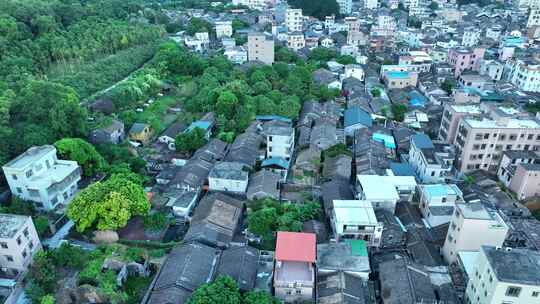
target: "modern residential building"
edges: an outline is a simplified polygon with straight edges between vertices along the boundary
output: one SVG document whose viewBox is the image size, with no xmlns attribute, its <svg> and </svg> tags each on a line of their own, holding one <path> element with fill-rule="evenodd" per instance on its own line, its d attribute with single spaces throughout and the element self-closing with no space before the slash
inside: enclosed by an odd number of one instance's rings
<svg viewBox="0 0 540 304">
<path fill-rule="evenodd" d="M 337 2 L 339 6 L 339 13 L 343 15 L 347 15 L 352 13 L 352 0 L 337 0 Z"/>
<path fill-rule="evenodd" d="M 540 163 L 531 164 L 533 163 L 521 163 L 516 166 L 515 173 L 510 182 L 509 189 L 515 193 L 516 193 L 518 199 L 522 200 L 525 199 L 540 195 Z"/>
<path fill-rule="evenodd" d="M 529 16 L 527 24 L 527 28 L 531 28 L 535 27 L 540 26 L 540 9 L 533 9 L 531 10 L 530 11 Z"/>
<path fill-rule="evenodd" d="M 367 246 L 378 247 L 380 246 L 383 227 L 383 223 L 379 223 L 376 218 L 373 206 L 370 201 L 358 200 L 334 200 L 331 223 L 337 241 L 345 239 L 364 240 Z"/>
<path fill-rule="evenodd" d="M 488 76 L 491 80 L 496 81 L 497 81 L 501 80 L 503 73 L 504 68 L 504 64 L 501 62 L 497 60 L 488 60 L 482 59 L 480 65 L 480 69 L 479 71 L 480 75 L 484 75 Z"/>
<path fill-rule="evenodd" d="M 315 281 L 316 271 L 315 267 L 316 259 L 316 234 L 308 233 L 284 232 L 281 231 L 277 232 L 273 284 L 276 297 L 286 303 L 308 301 L 313 301 L 315 285 Z"/>
<path fill-rule="evenodd" d="M 242 164 L 237 162 L 219 162 L 214 165 L 208 176 L 209 186 L 209 190 L 218 191 L 230 192 L 235 193 L 245 193 L 247 189 L 248 183 L 248 171 L 243 168 L 246 167 Z"/>
<path fill-rule="evenodd" d="M 31 217 L 27 216 L 10 214 L 0 214 L 0 267 L 3 273 L 13 276 L 26 271 L 32 260 L 35 253 L 41 249 L 41 244 Z"/>
<path fill-rule="evenodd" d="M 273 121 L 266 122 L 263 126 L 263 132 L 266 138 L 266 158 L 280 157 L 288 161 L 292 155 L 294 149 L 295 135 L 294 129 L 292 127 L 290 122 L 288 122 L 277 120 L 271 120 Z"/>
<path fill-rule="evenodd" d="M 78 190 L 77 182 L 81 179 L 81 169 L 76 161 L 58 160 L 56 153 L 57 151 L 55 147 L 50 145 L 32 147 L 20 155 L 3 166 L 2 168 L 12 194 L 24 200 L 32 201 L 38 209 L 52 210 L 64 207 L 69 203 Z"/>
<path fill-rule="evenodd" d="M 365 73 L 363 68 L 361 65 L 357 64 L 347 64 L 349 65 L 345 65 L 345 67 L 343 76 L 344 80 L 346 78 L 352 77 L 359 80 L 360 81 L 364 81 L 365 77 Z"/>
<path fill-rule="evenodd" d="M 243 5 L 241 6 L 246 6 L 251 9 L 256 10 L 262 11 L 266 8 L 268 0 L 232 0 L 232 4 L 238 6 Z"/>
<path fill-rule="evenodd" d="M 303 20 L 302 9 L 294 9 L 290 8 L 286 10 L 285 25 L 286 26 L 289 32 L 302 32 L 303 28 Z"/>
<path fill-rule="evenodd" d="M 477 169 L 492 171 L 496 171 L 503 151 L 510 150 L 538 150 L 540 137 L 540 125 L 536 120 L 528 119 L 513 118 L 518 113 L 506 108 L 501 108 L 501 111 L 506 111 L 509 115 L 496 117 L 492 119 L 488 118 L 477 119 L 471 118 L 462 118 L 459 123 L 457 135 L 454 142 L 456 149 L 457 158 L 456 167 L 460 172 L 465 172 Z"/>
<path fill-rule="evenodd" d="M 521 90 L 531 92 L 540 92 L 540 62 L 537 60 L 532 60 L 527 61 L 519 60 L 511 60 L 507 61 L 506 65 L 506 69 L 509 71 L 507 75 L 507 79 Z"/>
<path fill-rule="evenodd" d="M 489 246 L 482 246 L 476 259 L 474 268 L 474 272 L 470 277 L 466 290 L 466 297 L 467 303 L 476 304 L 498 304 L 502 303 L 523 304 L 530 304 L 538 302 L 540 295 L 540 253 L 529 249 L 517 249 Z"/>
<path fill-rule="evenodd" d="M 272 64 L 274 61 L 274 41 L 272 37 L 268 37 L 262 33 L 250 33 L 248 36 L 248 61 L 260 61 L 266 64 Z"/>
<path fill-rule="evenodd" d="M 498 167 L 497 174 L 499 180 L 505 187 L 509 187 L 512 180 L 516 172 L 517 164 L 529 164 L 540 163 L 540 156 L 536 152 L 532 151 L 526 151 L 522 150 L 518 151 L 514 150 L 507 150 L 502 153 L 501 160 Z"/>
<path fill-rule="evenodd" d="M 219 39 L 225 37 L 231 37 L 233 33 L 232 22 L 233 21 L 216 21 L 215 24 L 216 38 Z"/>
<path fill-rule="evenodd" d="M 469 48 L 453 48 L 449 49 L 448 58 L 449 64 L 453 67 L 454 71 L 454 76 L 457 77 L 465 70 L 472 70 L 474 71 L 479 69 L 481 59 L 484 57 L 485 49 L 478 47 L 473 49 Z"/>
<path fill-rule="evenodd" d="M 402 89 L 408 87 L 415 87 L 417 83 L 418 79 L 418 73 L 414 72 L 386 72 L 383 76 L 383 80 L 386 85 L 388 89 Z"/>
<path fill-rule="evenodd" d="M 447 263 L 451 264 L 456 261 L 460 251 L 468 251 L 479 250 L 482 245 L 502 246 L 507 234 L 509 228 L 497 211 L 489 209 L 481 203 L 475 202 L 458 203 L 455 208 L 445 241 L 442 250 L 443 256 Z"/>
<path fill-rule="evenodd" d="M 460 122 L 463 117 L 476 117 L 480 116 L 483 112 L 478 105 L 466 105 L 446 104 L 444 109 L 438 136 L 439 140 L 441 140 L 447 143 L 453 143 L 457 134 L 457 130 Z"/>
<path fill-rule="evenodd" d="M 295 51 L 297 51 L 305 47 L 306 43 L 304 35 L 302 32 L 292 32 L 287 35 L 287 47 Z"/>
<path fill-rule="evenodd" d="M 454 184 L 432 184 L 428 185 L 418 185 L 418 191 L 420 196 L 419 201 L 419 208 L 424 218 L 429 225 L 429 226 L 433 227 L 448 223 L 451 221 L 455 208 L 455 204 L 463 202 L 463 195 L 460 189 Z"/>
<path fill-rule="evenodd" d="M 238 47 L 226 48 L 223 55 L 230 61 L 235 64 L 242 64 L 248 61 L 248 53 L 247 49 L 243 46 L 236 46 Z"/>
<path fill-rule="evenodd" d="M 412 135 L 408 159 L 409 163 L 415 171 L 417 178 L 423 183 L 437 183 L 444 182 L 445 180 L 451 173 L 455 156 L 452 146 L 447 144 L 435 143 L 426 135 L 422 133 Z"/>
<path fill-rule="evenodd" d="M 478 44 L 480 40 L 481 32 L 482 32 L 480 28 L 475 26 L 471 26 L 464 29 L 461 45 L 466 47 L 470 47 L 474 46 Z"/>
<path fill-rule="evenodd" d="M 413 66 L 413 71 L 418 72 L 430 72 L 433 61 L 432 57 L 428 53 L 424 51 L 410 51 L 405 55 L 400 56 L 398 63 L 401 66 Z"/>
<path fill-rule="evenodd" d="M 411 201 L 416 189 L 417 184 L 414 176 L 390 176 L 368 175 L 357 175 L 357 184 L 356 195 L 359 200 L 370 201 L 375 209 L 385 209 L 394 214 L 396 204 L 399 201 Z"/>
</svg>

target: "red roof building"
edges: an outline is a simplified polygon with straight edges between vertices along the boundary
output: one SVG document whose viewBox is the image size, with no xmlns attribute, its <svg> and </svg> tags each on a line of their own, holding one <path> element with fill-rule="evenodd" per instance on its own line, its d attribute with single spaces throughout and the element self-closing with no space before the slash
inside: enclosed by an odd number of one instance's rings
<svg viewBox="0 0 540 304">
<path fill-rule="evenodd" d="M 312 233 L 281 232 L 277 232 L 276 248 L 275 253 L 275 259 L 279 261 L 287 261 L 306 262 L 315 263 L 316 259 L 316 235 Z"/>
</svg>

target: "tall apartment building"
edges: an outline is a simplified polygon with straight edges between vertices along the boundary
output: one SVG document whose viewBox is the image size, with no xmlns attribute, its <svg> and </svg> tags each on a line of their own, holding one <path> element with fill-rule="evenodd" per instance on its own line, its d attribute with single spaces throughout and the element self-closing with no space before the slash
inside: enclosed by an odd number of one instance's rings
<svg viewBox="0 0 540 304">
<path fill-rule="evenodd" d="M 442 251 L 444 259 L 450 264 L 456 261 L 460 251 L 477 251 L 484 245 L 501 246 L 505 239 L 509 228 L 502 218 L 496 211 L 488 209 L 481 203 L 458 203 L 455 208 Z"/>
<path fill-rule="evenodd" d="M 439 143 L 435 143 L 424 133 L 412 135 L 408 158 L 409 163 L 415 171 L 417 178 L 423 183 L 435 183 L 444 182 L 451 172 L 455 155 L 451 146 Z"/>
<path fill-rule="evenodd" d="M 531 92 L 540 92 L 540 62 L 532 59 L 527 61 L 519 60 L 512 60 L 508 61 L 505 68 L 509 71 L 507 75 L 507 79 L 521 90 Z"/>
<path fill-rule="evenodd" d="M 287 47 L 292 50 L 297 51 L 305 47 L 306 45 L 306 41 L 303 33 L 301 32 L 292 32 L 287 35 Z"/>
<path fill-rule="evenodd" d="M 514 114 L 491 118 L 462 118 L 459 123 L 455 140 L 457 158 L 456 167 L 460 172 L 465 172 L 479 169 L 496 172 L 502 153 L 507 150 L 530 150 L 537 151 L 540 147 L 540 125 L 536 120 L 530 119 L 526 119 L 512 118 Z"/>
<path fill-rule="evenodd" d="M 267 145 L 266 154 L 266 158 L 282 158 L 288 161 L 292 155 L 294 150 L 295 134 L 294 128 L 292 127 L 290 122 L 286 122 L 277 120 L 266 122 L 263 126 L 263 133 L 266 138 L 266 147 Z"/>
<path fill-rule="evenodd" d="M 41 249 L 41 244 L 32 220 L 30 216 L 26 216 L 9 214 L 0 214 L 0 269 L 9 275 L 14 275 L 26 271 L 33 258 L 34 254 Z"/>
<path fill-rule="evenodd" d="M 488 246 L 482 246 L 476 259 L 475 266 L 466 288 L 466 303 L 473 304 L 503 304 L 507 303 L 518 304 L 527 304 L 538 303 L 540 296 L 540 253 L 529 249 L 516 249 Z"/>
<path fill-rule="evenodd" d="M 527 24 L 527 28 L 531 28 L 533 27 L 540 26 L 540 9 L 532 9 L 530 12 Z"/>
<path fill-rule="evenodd" d="M 501 160 L 498 167 L 497 174 L 499 180 L 505 187 L 509 187 L 512 180 L 516 173 L 517 165 L 522 164 L 529 164 L 540 163 L 540 156 L 536 152 L 528 150 L 528 151 L 521 150 L 521 151 L 508 150 L 503 152 Z"/>
<path fill-rule="evenodd" d="M 337 0 L 337 2 L 339 6 L 339 10 L 340 14 L 347 15 L 352 13 L 352 0 Z"/>
<path fill-rule="evenodd" d="M 453 143 L 457 134 L 458 125 L 463 117 L 473 117 L 481 115 L 483 113 L 478 105 L 462 105 L 446 104 L 444 109 L 440 127 L 438 135 L 438 139 L 443 141 L 447 143 Z"/>
<path fill-rule="evenodd" d="M 35 206 L 39 209 L 51 210 L 68 204 L 78 190 L 77 182 L 81 179 L 81 169 L 76 161 L 60 160 L 56 156 L 57 149 L 51 145 L 40 146 L 32 147 L 17 157 L 6 164 L 2 168 L 13 195 L 25 200 L 34 202 Z"/>
<path fill-rule="evenodd" d="M 216 37 L 219 39 L 225 37 L 231 37 L 233 33 L 232 22 L 233 21 L 216 21 L 215 24 Z"/>
<path fill-rule="evenodd" d="M 260 61 L 266 64 L 272 64 L 274 61 L 274 41 L 272 37 L 268 37 L 263 33 L 250 33 L 248 36 L 248 61 Z"/>
<path fill-rule="evenodd" d="M 294 32 L 299 31 L 300 33 L 303 29 L 303 20 L 302 9 L 296 9 L 288 8 L 286 12 L 285 20 L 285 24 L 289 32 Z"/>
<path fill-rule="evenodd" d="M 478 27 L 472 26 L 464 29 L 463 35 L 462 37 L 462 41 L 461 45 L 467 47 L 471 47 L 477 45 L 480 40 L 481 33 L 482 31 Z"/>
<path fill-rule="evenodd" d="M 477 47 L 473 49 L 467 48 L 450 49 L 448 55 L 448 60 L 449 64 L 453 67 L 454 71 L 454 76 L 457 77 L 465 70 L 471 70 L 475 71 L 479 69 L 480 65 L 480 60 L 484 58 L 485 49 Z"/>
</svg>

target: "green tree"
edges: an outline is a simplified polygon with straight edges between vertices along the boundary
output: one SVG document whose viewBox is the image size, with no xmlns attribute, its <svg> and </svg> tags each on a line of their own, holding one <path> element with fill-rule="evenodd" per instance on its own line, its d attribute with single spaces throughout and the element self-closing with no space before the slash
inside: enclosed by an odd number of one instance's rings
<svg viewBox="0 0 540 304">
<path fill-rule="evenodd" d="M 296 8 L 300 8 L 303 10 L 303 14 L 308 16 L 312 16 L 317 18 L 322 21 L 326 16 L 335 15 L 339 15 L 339 6 L 336 0 L 288 0 L 287 2 L 292 6 Z"/>
<path fill-rule="evenodd" d="M 187 29 L 187 33 L 190 35 L 194 35 L 195 33 L 202 32 L 208 32 L 209 34 L 213 31 L 213 27 L 210 23 L 203 19 L 194 17 L 189 22 Z"/>
<path fill-rule="evenodd" d="M 337 62 L 344 65 L 353 64 L 357 63 L 356 62 L 356 59 L 353 57 L 349 55 L 341 55 L 336 58 L 336 60 Z"/>
<path fill-rule="evenodd" d="M 58 151 L 60 158 L 76 161 L 83 169 L 83 174 L 86 176 L 92 176 L 98 173 L 104 173 L 107 169 L 108 165 L 105 160 L 97 151 L 93 145 L 80 138 L 64 138 L 54 143 L 54 144 Z"/>
<path fill-rule="evenodd" d="M 243 301 L 238 287 L 235 281 L 231 278 L 227 276 L 219 276 L 214 282 L 210 283 L 204 284 L 195 290 L 188 302 L 190 304 L 207 304 L 211 303 L 216 304 L 239 304 Z"/>
<path fill-rule="evenodd" d="M 125 196 L 118 192 L 112 192 L 108 193 L 96 207 L 97 211 L 97 230 L 115 230 L 124 227 L 128 221 L 131 216 L 130 209 L 130 202 Z"/>
<path fill-rule="evenodd" d="M 238 108 L 237 107 L 239 103 L 239 99 L 234 93 L 229 90 L 225 90 L 219 94 L 216 106 L 218 115 L 224 115 L 228 119 L 232 119 L 237 112 Z"/>
<path fill-rule="evenodd" d="M 40 251 L 34 255 L 32 266 L 31 264 L 30 269 L 30 277 L 33 282 L 38 286 L 46 293 L 51 293 L 55 291 L 54 288 L 56 283 L 57 277 L 57 273 L 50 253 L 44 251 Z"/>
<path fill-rule="evenodd" d="M 324 62 L 332 60 L 332 59 L 337 57 L 337 52 L 334 50 L 327 48 L 322 47 L 318 47 L 310 51 L 308 58 L 310 60 Z"/>
<path fill-rule="evenodd" d="M 48 295 L 45 296 L 41 299 L 40 304 L 55 304 L 56 302 L 56 301 L 53 295 L 48 294 Z"/>
<path fill-rule="evenodd" d="M 437 2 L 433 1 L 432 1 L 429 6 L 429 8 L 433 10 L 437 10 L 439 8 L 439 4 Z"/>
<path fill-rule="evenodd" d="M 401 122 L 404 120 L 405 115 L 408 110 L 407 106 L 403 104 L 392 104 L 391 110 L 394 118 L 394 120 Z"/>
<path fill-rule="evenodd" d="M 175 140 L 176 151 L 187 152 L 191 153 L 202 147 L 206 142 L 205 135 L 205 131 L 202 129 L 197 127 L 192 130 L 178 135 Z"/>
<path fill-rule="evenodd" d="M 381 92 L 379 88 L 372 88 L 370 92 L 372 96 L 376 98 L 376 97 L 380 97 L 381 96 Z"/>
<path fill-rule="evenodd" d="M 249 291 L 251 292 L 247 292 L 244 296 L 244 304 L 278 304 L 281 302 L 280 301 L 270 295 L 268 292 L 264 291 Z"/>
<path fill-rule="evenodd" d="M 447 94 L 451 95 L 455 86 L 456 85 L 455 80 L 447 78 L 442 82 L 441 87 Z"/>
</svg>

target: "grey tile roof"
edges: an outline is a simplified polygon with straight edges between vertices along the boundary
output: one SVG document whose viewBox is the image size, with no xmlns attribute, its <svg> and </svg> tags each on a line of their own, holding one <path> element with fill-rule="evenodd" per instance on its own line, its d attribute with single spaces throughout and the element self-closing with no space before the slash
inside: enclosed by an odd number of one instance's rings
<svg viewBox="0 0 540 304">
<path fill-rule="evenodd" d="M 259 260 L 259 250 L 249 246 L 234 246 L 223 251 L 221 257 L 219 265 L 217 269 L 217 275 L 224 275 L 229 276 L 236 281 L 241 291 L 245 292 L 250 291 L 254 288 L 257 274 L 257 268 Z"/>
</svg>

